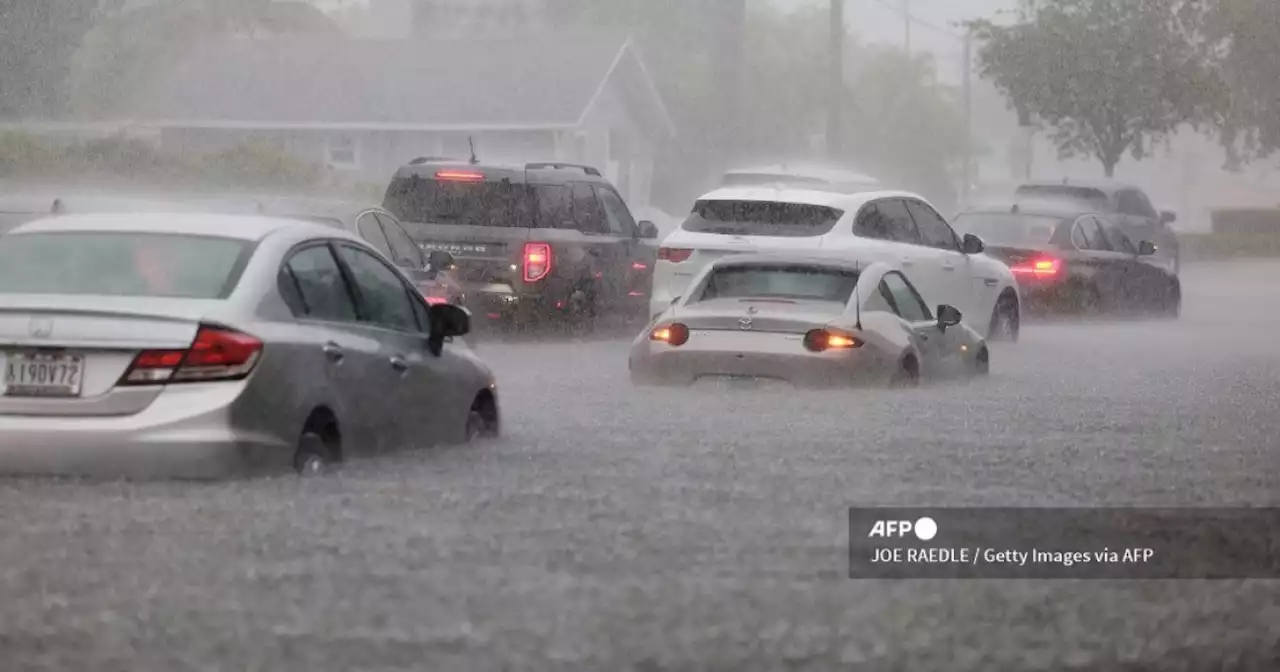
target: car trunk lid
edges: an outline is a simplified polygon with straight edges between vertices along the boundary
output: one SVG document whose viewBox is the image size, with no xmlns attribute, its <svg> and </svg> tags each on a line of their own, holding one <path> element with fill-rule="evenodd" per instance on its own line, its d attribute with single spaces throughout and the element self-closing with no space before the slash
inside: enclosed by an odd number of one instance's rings
<svg viewBox="0 0 1280 672">
<path fill-rule="evenodd" d="M 73 297 L 22 295 L 0 296 L 0 352 L 4 377 L 0 379 L 0 415 L 129 415 L 146 409 L 162 387 L 116 387 L 139 351 L 151 349 L 173 350 L 189 348 L 210 305 L 221 302 L 125 297 Z"/>
<path fill-rule="evenodd" d="M 837 302 L 791 299 L 751 298 L 731 298 L 700 302 L 677 309 L 672 319 L 687 326 L 692 331 L 747 331 L 773 333 L 804 334 L 811 330 L 824 327 L 844 313 L 845 305 Z"/>
</svg>

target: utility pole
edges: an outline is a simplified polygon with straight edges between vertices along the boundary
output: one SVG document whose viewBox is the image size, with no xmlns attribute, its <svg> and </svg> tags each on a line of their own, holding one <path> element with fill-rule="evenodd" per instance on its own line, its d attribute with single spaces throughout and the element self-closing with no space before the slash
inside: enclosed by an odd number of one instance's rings
<svg viewBox="0 0 1280 672">
<path fill-rule="evenodd" d="M 912 52 L 911 35 L 913 17 L 911 13 L 911 4 L 910 0 L 901 0 L 902 4 L 902 10 L 904 22 L 904 48 L 908 55 Z"/>
<path fill-rule="evenodd" d="M 844 20 L 844 0 L 830 0 L 829 82 L 828 86 L 827 151 L 829 160 L 838 161 L 842 159 L 843 149 L 843 126 L 842 107 L 844 103 L 845 84 L 844 79 L 844 43 L 846 28 Z"/>
<path fill-rule="evenodd" d="M 964 165 L 962 173 L 963 179 L 961 194 L 961 203 L 968 208 L 973 180 L 973 150 L 972 77 L 972 29 L 966 29 L 963 46 L 963 87 L 965 130 L 965 139 L 963 157 Z"/>
</svg>

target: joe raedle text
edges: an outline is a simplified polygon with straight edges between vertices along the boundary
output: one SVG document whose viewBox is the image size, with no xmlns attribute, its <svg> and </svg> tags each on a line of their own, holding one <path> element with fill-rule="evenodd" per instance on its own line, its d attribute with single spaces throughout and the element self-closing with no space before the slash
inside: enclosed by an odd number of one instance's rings
<svg viewBox="0 0 1280 672">
<path fill-rule="evenodd" d="M 1150 548 L 1128 548 L 1120 550 L 1105 549 L 1093 551 L 1074 551 L 1034 549 L 1026 550 L 971 547 L 950 548 L 875 547 L 869 560 L 870 564 L 964 564 L 1009 565 L 1024 567 L 1030 564 L 1047 564 L 1068 567 L 1092 563 L 1150 563 L 1155 555 L 1155 550 Z"/>
</svg>

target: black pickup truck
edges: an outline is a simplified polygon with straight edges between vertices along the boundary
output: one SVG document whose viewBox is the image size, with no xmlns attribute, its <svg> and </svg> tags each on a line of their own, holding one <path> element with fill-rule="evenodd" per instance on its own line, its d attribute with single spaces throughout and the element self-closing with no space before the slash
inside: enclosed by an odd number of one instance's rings
<svg viewBox="0 0 1280 672">
<path fill-rule="evenodd" d="M 596 317 L 613 314 L 642 317 L 647 309 L 658 229 L 650 222 L 636 222 L 616 190 L 594 167 L 560 163 L 532 163 L 521 166 L 482 165 L 474 162 L 422 157 L 399 169 L 387 189 L 383 206 L 400 220 L 411 237 L 427 252 L 446 251 L 452 256 L 454 274 L 464 287 L 477 321 L 517 328 L 542 324 L 593 322 Z"/>
</svg>

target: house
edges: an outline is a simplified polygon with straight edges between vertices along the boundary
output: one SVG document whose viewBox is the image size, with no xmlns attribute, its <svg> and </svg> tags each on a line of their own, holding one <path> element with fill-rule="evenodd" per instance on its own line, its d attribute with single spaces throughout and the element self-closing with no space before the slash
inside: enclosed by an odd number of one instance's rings
<svg viewBox="0 0 1280 672">
<path fill-rule="evenodd" d="M 525 36 L 495 35 L 471 38 L 347 39 L 300 37 L 265 40 L 239 39 L 206 46 L 171 68 L 133 101 L 129 116 L 137 124 L 159 129 L 162 147 L 179 151 L 214 152 L 251 140 L 273 143 L 288 153 L 376 183 L 386 181 L 395 169 L 417 156 L 470 157 L 471 149 L 486 162 L 565 161 L 599 166 L 634 208 L 647 207 L 656 148 L 676 134 L 670 115 L 631 40 L 604 36 L 539 32 Z"/>
</svg>

